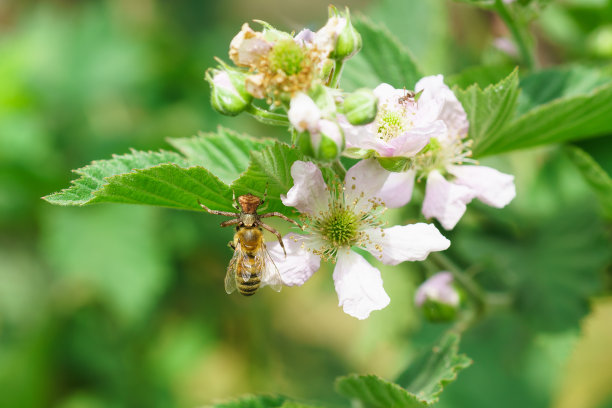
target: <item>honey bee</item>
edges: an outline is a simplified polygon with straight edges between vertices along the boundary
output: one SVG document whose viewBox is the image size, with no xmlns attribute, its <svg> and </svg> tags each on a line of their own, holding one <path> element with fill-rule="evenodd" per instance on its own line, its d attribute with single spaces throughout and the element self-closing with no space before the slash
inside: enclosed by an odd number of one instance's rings
<svg viewBox="0 0 612 408">
<path fill-rule="evenodd" d="M 280 233 L 270 226 L 263 223 L 260 219 L 276 216 L 301 227 L 297 222 L 278 212 L 271 212 L 263 214 L 258 214 L 256 209 L 265 203 L 266 192 L 262 199 L 251 194 L 242 195 L 236 200 L 234 195 L 235 207 L 238 213 L 212 210 L 197 200 L 202 208 L 211 214 L 229 216 L 235 218 L 221 223 L 221 227 L 236 225 L 236 230 L 233 241 L 228 244 L 235 251 L 227 269 L 225 280 L 225 290 L 229 295 L 237 289 L 243 296 L 252 296 L 260 286 L 269 285 L 274 291 L 280 291 L 282 284 L 281 276 L 266 248 L 262 227 L 276 236 L 285 254 L 286 252 Z"/>
</svg>

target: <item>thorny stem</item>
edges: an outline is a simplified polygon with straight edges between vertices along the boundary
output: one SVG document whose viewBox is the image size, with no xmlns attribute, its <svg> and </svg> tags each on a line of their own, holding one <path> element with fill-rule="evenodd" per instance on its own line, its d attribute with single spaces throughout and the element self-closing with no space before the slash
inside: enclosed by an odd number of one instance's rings
<svg viewBox="0 0 612 408">
<path fill-rule="evenodd" d="M 253 116 L 257 120 L 262 123 L 270 125 L 279 126 L 288 126 L 290 123 L 286 115 L 270 112 L 266 110 L 260 108 L 252 104 L 247 107 L 246 112 Z"/>
<path fill-rule="evenodd" d="M 494 8 L 502 19 L 510 31 L 514 39 L 517 44 L 522 58 L 524 62 L 530 70 L 534 69 L 536 64 L 525 35 L 525 31 L 520 28 L 516 20 L 511 15 L 506 6 L 502 0 L 495 0 Z"/>
<path fill-rule="evenodd" d="M 344 60 L 336 60 L 335 63 L 334 68 L 330 82 L 329 86 L 332 88 L 336 88 L 338 87 L 344 64 Z"/>
</svg>

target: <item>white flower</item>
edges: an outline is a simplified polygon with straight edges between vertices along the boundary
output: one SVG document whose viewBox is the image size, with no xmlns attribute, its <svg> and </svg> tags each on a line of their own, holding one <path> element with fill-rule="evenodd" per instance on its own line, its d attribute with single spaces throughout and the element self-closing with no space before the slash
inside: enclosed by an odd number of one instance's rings
<svg viewBox="0 0 612 408">
<path fill-rule="evenodd" d="M 285 237 L 288 253 L 287 258 L 277 262 L 285 285 L 301 285 L 318 269 L 320 259 L 336 262 L 333 277 L 340 304 L 346 313 L 359 319 L 366 319 L 371 312 L 386 307 L 390 300 L 384 289 L 380 272 L 360 255 L 351 249 L 355 246 L 369 252 L 385 264 L 394 265 L 404 261 L 424 260 L 430 252 L 448 249 L 450 242 L 431 224 L 422 223 L 384 228 L 380 216 L 386 208 L 377 195 L 388 176 L 387 172 L 374 160 L 363 160 L 351 168 L 347 173 L 343 184 L 329 188 L 325 183 L 321 172 L 315 164 L 296 160 L 291 169 L 294 185 L 285 196 L 280 196 L 283 204 L 297 208 L 302 215 L 307 235 L 294 235 Z M 279 250 L 277 242 L 269 245 L 272 254 Z"/>
<path fill-rule="evenodd" d="M 300 92 L 293 96 L 290 102 L 290 108 L 288 112 L 288 116 L 289 120 L 296 130 L 300 132 L 307 130 L 313 132 L 318 130 L 319 123 L 322 114 L 321 111 L 316 104 L 309 96 L 302 92 Z"/>
<path fill-rule="evenodd" d="M 416 306 L 421 307 L 428 300 L 438 302 L 455 307 L 459 306 L 460 300 L 459 294 L 456 289 L 452 286 L 453 280 L 452 273 L 445 271 L 435 274 L 421 284 L 415 295 L 415 302 Z"/>
<path fill-rule="evenodd" d="M 378 112 L 373 122 L 362 126 L 354 126 L 345 121 L 341 121 L 346 137 L 347 148 L 358 148 L 375 151 L 378 157 L 412 157 L 427 145 L 432 137 L 440 138 L 445 136 L 447 131 L 443 121 L 438 118 L 440 107 L 436 101 L 430 98 L 423 102 L 410 96 L 406 90 L 393 88 L 391 85 L 383 83 L 376 87 L 373 92 L 378 99 Z"/>
<path fill-rule="evenodd" d="M 427 111 L 431 120 L 444 122 L 445 132 L 431 137 L 427 147 L 414 156 L 412 168 L 405 173 L 392 173 L 383 188 L 381 195 L 389 207 L 398 207 L 404 205 L 410 200 L 414 178 L 427 178 L 426 188 L 422 211 L 425 216 L 438 219 L 444 228 L 448 230 L 453 229 L 466 210 L 466 206 L 472 199 L 476 198 L 489 205 L 500 208 L 508 204 L 516 195 L 513 176 L 498 171 L 489 167 L 481 166 L 469 158 L 471 140 L 465 140 L 469 127 L 466 113 L 461 104 L 451 90 L 444 84 L 442 75 L 423 77 L 416 85 L 416 91 L 421 93 L 417 103 L 438 108 Z M 398 195 L 396 186 L 401 183 L 405 183 L 404 189 Z M 347 144 L 351 141 L 347 132 Z M 473 165 L 465 165 L 466 162 Z"/>
</svg>

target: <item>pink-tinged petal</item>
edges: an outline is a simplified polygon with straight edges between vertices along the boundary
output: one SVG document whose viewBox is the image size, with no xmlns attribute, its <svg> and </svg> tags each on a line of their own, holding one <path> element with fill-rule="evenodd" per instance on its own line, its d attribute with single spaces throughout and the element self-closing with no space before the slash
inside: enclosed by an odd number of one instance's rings
<svg viewBox="0 0 612 408">
<path fill-rule="evenodd" d="M 396 265 L 405 261 L 419 261 L 423 260 L 428 256 L 430 252 L 446 250 L 450 245 L 450 241 L 443 236 L 433 224 L 419 223 L 402 226 L 396 226 L 384 229 L 376 228 L 363 231 L 367 234 L 369 241 L 365 248 L 382 262 L 389 265 Z"/>
<path fill-rule="evenodd" d="M 514 181 L 514 176 L 500 172 L 495 169 L 486 166 L 466 165 L 451 165 L 446 169 L 457 178 L 453 181 L 457 184 L 469 187 L 474 191 L 476 197 L 481 201 L 493 207 L 502 208 L 512 201 L 516 195 L 516 191 Z"/>
<path fill-rule="evenodd" d="M 392 86 L 386 83 L 380 83 L 373 91 L 374 95 L 378 98 L 379 102 L 379 108 L 388 107 L 395 109 L 395 106 L 399 108 L 399 104 L 398 99 L 405 95 L 406 91 L 402 89 L 396 89 Z"/>
<path fill-rule="evenodd" d="M 288 112 L 288 118 L 292 125 L 300 132 L 307 130 L 313 132 L 318 129 L 318 123 L 321 118 L 321 111 L 310 97 L 304 93 L 300 92 L 293 97 L 290 102 L 290 108 Z"/>
<path fill-rule="evenodd" d="M 393 156 L 394 148 L 392 147 L 378 136 L 373 124 L 371 124 L 356 126 L 350 124 L 343 115 L 338 115 L 338 121 L 345 135 L 346 145 L 347 148 L 359 148 L 367 150 L 373 150 L 379 154 L 380 156 L 387 157 Z"/>
<path fill-rule="evenodd" d="M 440 107 L 438 118 L 444 121 L 449 130 L 450 137 L 458 137 L 462 138 L 466 136 L 469 128 L 469 123 L 467 119 L 467 115 L 461 104 L 452 91 L 443 81 L 443 75 L 436 75 L 422 78 L 415 86 L 416 92 L 423 91 L 418 103 L 428 104 L 432 101 Z"/>
<path fill-rule="evenodd" d="M 428 218 L 432 217 L 437 218 L 445 229 L 450 230 L 455 226 L 466 210 L 466 204 L 470 202 L 474 197 L 474 193 L 471 188 L 453 183 L 447 181 L 436 169 L 428 173 L 425 196 L 422 209 L 423 214 Z"/>
<path fill-rule="evenodd" d="M 405 172 L 390 172 L 389 176 L 378 194 L 387 208 L 395 208 L 402 207 L 410 201 L 414 186 L 415 170 L 409 170 Z"/>
<path fill-rule="evenodd" d="M 390 173 L 381 166 L 376 159 L 368 159 L 360 161 L 348 170 L 345 179 L 345 189 L 344 194 L 346 203 L 350 205 L 354 205 L 354 210 L 357 214 L 361 211 L 369 211 L 373 205 L 370 199 L 377 197 L 380 201 L 379 193 L 383 187 Z"/>
<path fill-rule="evenodd" d="M 421 307 L 427 299 L 453 306 L 458 306 L 460 302 L 460 298 L 458 292 L 452 285 L 453 281 L 452 273 L 444 271 L 435 274 L 420 285 L 415 295 L 415 305 Z"/>
<path fill-rule="evenodd" d="M 306 238 L 302 235 L 291 233 L 283 236 L 283 242 L 287 253 L 286 257 L 278 241 L 271 241 L 266 244 L 269 254 L 280 273 L 283 284 L 287 286 L 300 286 L 305 283 L 320 266 L 320 257 L 311 253 L 307 250 L 304 242 Z"/>
<path fill-rule="evenodd" d="M 297 44 L 302 45 L 310 45 L 314 42 L 315 38 L 315 33 L 309 29 L 305 28 L 300 31 L 294 38 L 294 40 Z"/>
<path fill-rule="evenodd" d="M 368 317 L 373 310 L 381 310 L 389 304 L 390 300 L 384 289 L 380 271 L 371 265 L 360 255 L 352 251 L 345 252 L 343 251 L 338 254 L 337 262 L 334 271 L 333 276 L 335 287 L 339 300 L 339 306 L 342 306 L 345 313 L 362 320 Z"/>
<path fill-rule="evenodd" d="M 291 206 L 306 214 L 315 215 L 322 211 L 327 210 L 329 197 L 329 191 L 323 179 L 321 172 L 315 164 L 311 162 L 295 161 L 291 168 L 291 174 L 294 181 L 294 185 L 287 193 L 287 195 L 281 195 L 281 200 L 285 206 Z"/>
<path fill-rule="evenodd" d="M 447 130 L 445 124 L 440 120 L 429 123 L 427 126 L 412 128 L 389 142 L 389 145 L 393 148 L 391 156 L 413 157 L 427 145 L 432 137 L 441 138 L 446 134 Z"/>
</svg>

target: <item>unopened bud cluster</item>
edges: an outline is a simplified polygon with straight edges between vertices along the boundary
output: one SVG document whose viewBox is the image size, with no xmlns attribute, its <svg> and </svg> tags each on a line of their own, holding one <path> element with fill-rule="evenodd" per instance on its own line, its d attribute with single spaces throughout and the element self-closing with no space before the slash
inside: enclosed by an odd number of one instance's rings
<svg viewBox="0 0 612 408">
<path fill-rule="evenodd" d="M 345 148 L 345 139 L 340 122 L 344 120 L 353 125 L 364 125 L 374 120 L 377 112 L 378 100 L 370 89 L 360 89 L 347 95 L 337 89 L 340 74 L 345 61 L 356 54 L 362 47 L 361 36 L 352 24 L 348 9 L 342 13 L 330 5 L 328 22 L 316 32 L 305 29 L 296 34 L 282 31 L 262 21 L 255 21 L 261 26 L 261 30 L 255 30 L 246 22 L 230 44 L 229 57 L 235 66 L 231 66 L 219 60 L 220 67 L 207 71 L 206 78 L 211 87 L 211 103 L 214 109 L 225 115 L 234 116 L 246 110 L 256 115 L 266 111 L 286 116 L 294 134 L 293 142 L 304 154 L 319 160 L 327 161 L 337 159 Z M 255 109 L 253 104 L 256 99 L 264 100 L 265 109 L 261 106 Z"/>
</svg>

